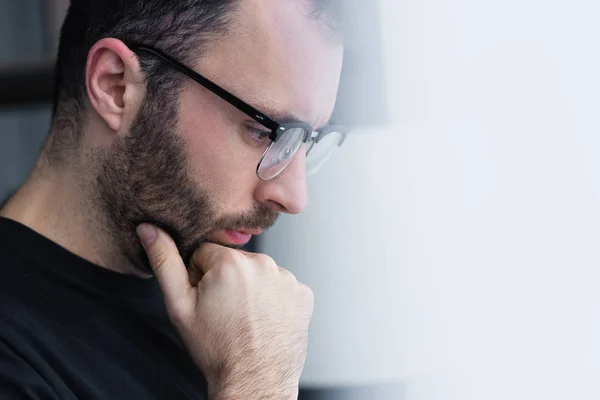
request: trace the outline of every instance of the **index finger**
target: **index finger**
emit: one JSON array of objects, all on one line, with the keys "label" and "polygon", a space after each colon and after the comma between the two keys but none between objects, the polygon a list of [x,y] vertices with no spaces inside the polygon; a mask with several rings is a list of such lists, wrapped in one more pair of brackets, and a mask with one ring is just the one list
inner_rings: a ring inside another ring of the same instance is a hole
[{"label": "index finger", "polygon": [[209,242],[203,242],[194,253],[192,257],[191,267],[203,275],[207,273],[214,268],[225,263],[236,263],[239,259],[236,260],[236,257],[246,257],[250,258],[250,253]]},{"label": "index finger", "polygon": [[141,224],[136,231],[141,241],[148,256],[151,267],[163,292],[165,298],[165,302],[171,309],[177,305],[189,306],[190,297],[189,294],[192,288],[188,278],[188,274],[182,259],[174,242],[166,233],[159,229],[148,224]]}]

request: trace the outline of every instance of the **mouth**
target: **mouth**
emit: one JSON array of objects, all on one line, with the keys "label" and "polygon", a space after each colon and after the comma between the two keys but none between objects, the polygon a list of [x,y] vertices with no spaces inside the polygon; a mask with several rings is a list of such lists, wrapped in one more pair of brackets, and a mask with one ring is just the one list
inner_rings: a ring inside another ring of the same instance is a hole
[{"label": "mouth", "polygon": [[211,241],[223,243],[236,246],[243,246],[247,244],[251,239],[253,235],[258,235],[263,232],[260,230],[221,230],[216,232],[210,237]]}]

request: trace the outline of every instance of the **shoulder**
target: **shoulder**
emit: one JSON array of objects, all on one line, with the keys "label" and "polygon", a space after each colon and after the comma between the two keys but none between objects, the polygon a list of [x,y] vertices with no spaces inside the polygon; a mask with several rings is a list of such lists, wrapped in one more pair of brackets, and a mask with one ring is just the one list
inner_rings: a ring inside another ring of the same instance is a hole
[{"label": "shoulder", "polygon": [[40,375],[32,365],[28,362],[15,343],[11,343],[7,338],[0,336],[0,398],[5,399],[58,399],[58,397],[51,387]]},{"label": "shoulder", "polygon": [[[35,364],[38,357],[38,340],[44,336],[44,331],[41,327],[36,312],[24,302],[22,297],[14,295],[18,291],[14,286],[11,290],[0,290],[0,399],[57,399],[58,397],[52,388],[40,373],[39,366]],[[4,268],[1,262],[0,268]]]}]

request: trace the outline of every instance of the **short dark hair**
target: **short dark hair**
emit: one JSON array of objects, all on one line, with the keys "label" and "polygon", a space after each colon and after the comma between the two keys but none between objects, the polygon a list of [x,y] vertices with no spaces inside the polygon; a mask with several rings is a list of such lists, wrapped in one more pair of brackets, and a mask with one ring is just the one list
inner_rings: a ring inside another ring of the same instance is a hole
[{"label": "short dark hair", "polygon": [[[240,0],[71,0],[67,15],[62,27],[55,71],[55,86],[52,119],[54,133],[60,135],[51,139],[51,153],[61,153],[64,146],[70,147],[77,142],[80,135],[86,95],[85,72],[87,56],[92,46],[102,38],[113,37],[129,43],[150,45],[160,49],[181,62],[189,63],[211,42],[221,37],[226,33]],[[159,91],[163,94],[177,92],[182,76],[151,59],[140,59],[141,66],[148,79],[149,93]],[[333,5],[340,0],[309,0],[314,8],[313,17],[323,21],[335,31],[340,17],[339,7]]]},{"label": "short dark hair", "polygon": [[[152,45],[158,47],[184,62],[189,60],[206,43],[224,33],[228,26],[229,18],[239,0],[71,0],[67,14],[61,30],[59,46],[55,70],[55,86],[52,119],[53,129],[60,137],[53,138],[54,147],[62,148],[76,143],[80,135],[82,119],[85,109],[86,88],[85,79],[86,60],[90,49],[98,41],[106,37],[113,37],[128,42]],[[177,83],[175,73],[170,80],[168,70],[160,71],[160,63],[142,63],[142,67],[149,78],[147,82],[153,82],[159,86]],[[54,154],[61,149],[51,149]]]}]

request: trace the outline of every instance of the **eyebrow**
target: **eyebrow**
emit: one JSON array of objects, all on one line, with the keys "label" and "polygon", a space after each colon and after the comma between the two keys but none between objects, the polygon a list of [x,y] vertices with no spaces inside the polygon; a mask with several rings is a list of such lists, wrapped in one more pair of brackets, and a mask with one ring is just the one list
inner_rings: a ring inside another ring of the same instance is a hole
[{"label": "eyebrow", "polygon": [[280,123],[304,123],[310,125],[314,131],[319,131],[323,129],[331,124],[331,120],[329,120],[324,123],[319,127],[315,129],[311,124],[302,119],[296,115],[292,113],[279,110],[272,106],[268,104],[262,104],[258,103],[252,106],[254,107],[262,112],[270,118]]},{"label": "eyebrow", "polygon": [[267,104],[258,104],[252,105],[272,119],[280,123],[308,123],[293,113],[283,111],[279,110],[274,107]]}]

